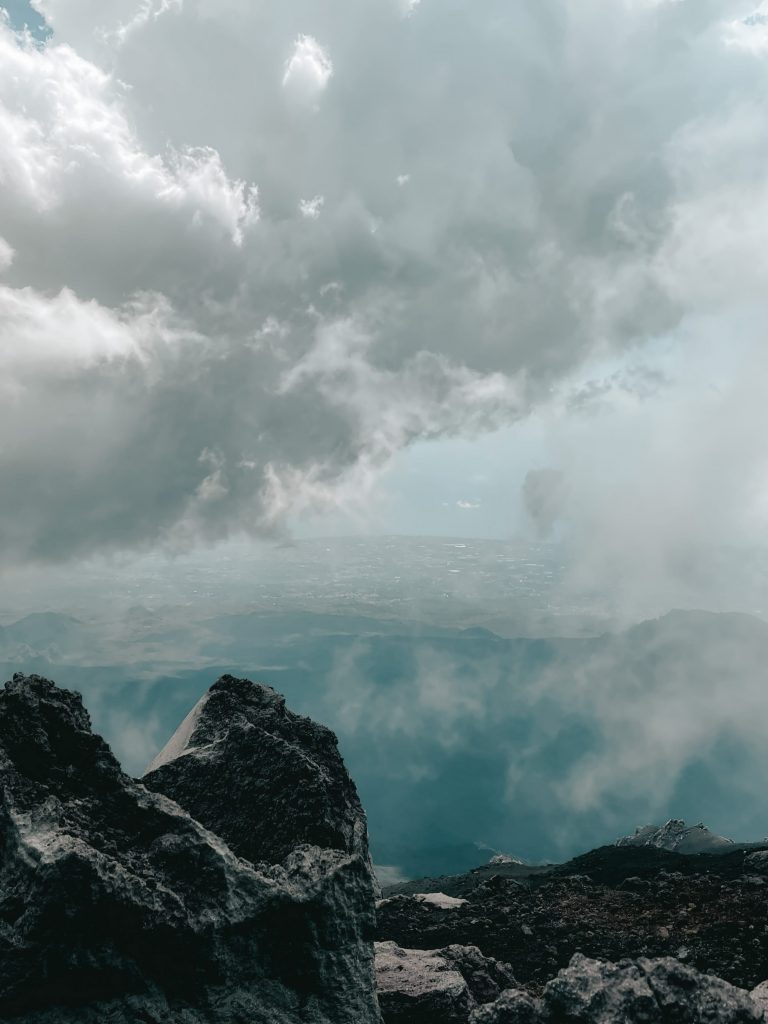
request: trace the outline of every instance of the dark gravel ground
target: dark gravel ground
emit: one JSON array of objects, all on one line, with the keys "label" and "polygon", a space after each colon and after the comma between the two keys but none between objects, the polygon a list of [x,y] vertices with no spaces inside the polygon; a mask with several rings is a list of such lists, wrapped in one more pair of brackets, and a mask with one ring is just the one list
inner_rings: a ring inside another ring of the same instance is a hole
[{"label": "dark gravel ground", "polygon": [[379,906],[377,936],[410,948],[438,948],[454,943],[477,946],[484,954],[510,963],[520,984],[536,993],[578,952],[594,958],[616,961],[625,957],[674,956],[701,971],[710,972],[747,990],[768,978],[768,879],[745,860],[749,853],[766,847],[739,847],[724,855],[682,855],[653,849],[609,847],[600,848],[563,865],[527,872],[517,866],[486,866],[467,875],[418,881],[384,891],[388,898],[404,888],[413,892],[440,891],[469,900],[457,909],[444,910],[418,901],[406,893]]}]

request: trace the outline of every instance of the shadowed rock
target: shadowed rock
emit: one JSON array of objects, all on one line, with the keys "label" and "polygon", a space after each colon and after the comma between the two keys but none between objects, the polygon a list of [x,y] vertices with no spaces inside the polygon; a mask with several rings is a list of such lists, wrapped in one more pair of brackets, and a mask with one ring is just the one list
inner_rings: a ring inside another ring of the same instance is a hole
[{"label": "shadowed rock", "polygon": [[210,688],[154,761],[142,781],[150,788],[173,798],[195,818],[225,840],[236,853],[252,862],[279,863],[301,843],[341,851],[368,859],[366,816],[338,751],[336,738],[330,730],[286,709],[284,698],[267,686],[225,675]]},{"label": "shadowed rock", "polygon": [[[38,677],[16,676],[0,693],[0,1018],[33,1024],[137,1024],[377,1024],[380,1018],[373,988],[371,944],[366,935],[373,915],[370,874],[365,858],[355,851],[299,845],[285,854],[280,865],[253,867],[172,801],[125,776],[103,739],[93,734],[80,697]],[[310,729],[294,734],[295,750]],[[247,759],[238,758],[241,772],[247,773]],[[231,752],[236,755],[235,736],[229,739]],[[233,798],[219,790],[219,801]]]},{"label": "shadowed rock", "polygon": [[497,1001],[472,1013],[469,1018],[470,1024],[648,1024],[757,1024],[764,1020],[762,1006],[747,993],[717,978],[702,974],[671,958],[627,960],[615,964],[592,960],[578,954],[545,988],[541,1000],[533,1000],[527,994],[516,991],[505,992]]},{"label": "shadowed rock", "polygon": [[455,945],[436,950],[403,949],[393,942],[376,943],[376,972],[378,992],[385,1024],[464,1024],[475,1007],[498,999],[503,989],[516,985],[510,966],[485,957],[476,947]]}]

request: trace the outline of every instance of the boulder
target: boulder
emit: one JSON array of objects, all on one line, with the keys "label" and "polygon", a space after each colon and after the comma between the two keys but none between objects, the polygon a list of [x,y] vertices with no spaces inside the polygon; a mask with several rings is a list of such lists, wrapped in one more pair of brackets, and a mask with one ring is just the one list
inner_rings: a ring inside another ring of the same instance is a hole
[{"label": "boulder", "polygon": [[377,987],[384,1020],[388,1024],[466,1024],[470,1013],[476,1006],[496,1000],[503,990],[516,984],[510,966],[484,956],[477,947],[453,945],[437,950],[404,949],[393,942],[376,943],[376,967]]},{"label": "boulder", "polygon": [[[370,873],[362,838],[344,845],[321,847],[300,843],[288,850],[286,828],[281,830],[280,862],[253,864],[170,799],[125,776],[105,742],[93,733],[81,697],[37,676],[15,676],[0,693],[0,1017],[22,1024],[311,1024],[378,1024],[380,1018],[373,985],[372,946],[368,936],[373,915]],[[287,744],[299,755],[303,735],[308,737],[306,759],[313,761],[315,733],[302,719]],[[237,749],[243,730],[228,734],[226,742],[247,787],[248,759]],[[220,788],[215,795],[220,804],[237,801],[237,791]],[[317,789],[308,790],[304,812],[308,823]],[[327,802],[320,793],[319,818],[328,824]],[[241,683],[229,704],[238,721],[236,694],[247,692]]]},{"label": "boulder", "polygon": [[440,951],[403,949],[393,942],[376,943],[376,981],[379,1001],[385,1024],[466,1024],[470,1012],[476,1004],[464,978],[455,964],[444,957]]},{"label": "boulder", "polygon": [[302,843],[356,855],[370,865],[366,819],[354,785],[339,754],[336,737],[330,730],[287,709],[284,698],[269,687],[226,675],[211,686],[153,762],[142,780],[148,788],[172,798],[198,821],[225,840],[234,852],[253,863],[279,863]]},{"label": "boulder", "polygon": [[614,964],[589,959],[577,953],[565,969],[545,987],[543,995],[544,1010],[543,1021],[551,1022],[564,1020],[586,1024],[642,1024],[653,1021],[662,1024],[755,1024],[763,1019],[762,1011],[744,990],[733,987],[721,979],[700,973],[672,958],[627,960]]}]

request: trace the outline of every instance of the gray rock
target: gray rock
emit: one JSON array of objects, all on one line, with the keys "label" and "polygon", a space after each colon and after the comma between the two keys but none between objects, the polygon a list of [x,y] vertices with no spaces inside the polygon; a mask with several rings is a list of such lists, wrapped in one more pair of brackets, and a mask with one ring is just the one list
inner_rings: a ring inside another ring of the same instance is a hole
[{"label": "gray rock", "polygon": [[572,959],[570,965],[546,986],[543,993],[544,1021],[565,1021],[587,1024],[644,1024],[651,1021],[666,1024],[754,1024],[763,1020],[762,1011],[745,991],[734,987],[720,979],[702,974],[672,958],[642,959],[614,964],[591,960],[578,953]]},{"label": "gray rock", "polygon": [[497,1000],[490,1004],[478,1008],[471,1013],[469,1019],[469,1024],[539,1024],[543,1021],[541,1004],[539,1000],[534,999],[526,993],[516,989],[511,989],[502,993]]},{"label": "gray rock", "polygon": [[376,943],[376,981],[379,1001],[385,1024],[466,1024],[470,1012],[476,1004],[465,980],[456,965],[437,951],[403,949],[393,942]]},{"label": "gray rock", "polygon": [[477,1005],[497,1000],[502,990],[516,984],[510,966],[483,955],[477,947],[453,945],[437,950],[404,949],[393,942],[376,943],[376,974],[379,999],[386,1024],[466,1024],[470,1013]]},{"label": "gray rock", "polygon": [[[254,866],[170,799],[125,776],[103,739],[93,734],[80,697],[38,677],[16,676],[0,693],[0,1017],[26,1024],[377,1024],[380,1019],[373,986],[372,946],[365,934],[373,913],[370,874],[364,850],[297,845],[277,864]],[[298,755],[303,737],[312,731],[303,719],[288,743]],[[226,739],[243,773],[247,773],[247,759],[237,757],[237,731]],[[234,800],[237,794],[221,789],[215,794],[221,803]],[[186,759],[191,773],[196,760]]]},{"label": "gray rock", "polygon": [[616,841],[615,846],[639,846],[652,847],[685,854],[693,854],[707,852],[723,852],[734,845],[733,841],[713,833],[702,823],[688,827],[683,819],[670,819],[663,826],[647,825],[638,827],[633,835],[624,837]]},{"label": "gray rock", "polygon": [[768,874],[768,850],[761,850],[748,854],[745,858],[745,867],[760,874]]},{"label": "gray rock", "polygon": [[751,990],[750,996],[755,1003],[763,1012],[766,1020],[768,1020],[768,981],[764,981]]},{"label": "gray rock", "polygon": [[517,983],[510,965],[485,956],[481,952],[476,946],[466,946],[453,944],[438,950],[442,956],[456,967],[464,979],[475,1001],[479,1004],[489,1003],[497,999],[503,990],[514,987]]}]

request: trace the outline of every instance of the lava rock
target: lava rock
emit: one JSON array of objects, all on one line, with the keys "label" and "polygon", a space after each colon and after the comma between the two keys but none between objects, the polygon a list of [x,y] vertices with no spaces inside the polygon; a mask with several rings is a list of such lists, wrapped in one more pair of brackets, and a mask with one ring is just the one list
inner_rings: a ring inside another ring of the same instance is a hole
[{"label": "lava rock", "polygon": [[367,823],[359,798],[338,751],[336,736],[328,729],[287,709],[284,698],[270,687],[225,675],[204,695],[148,769],[142,781],[148,788],[172,798],[207,828],[219,835],[238,855],[254,863],[279,863],[300,844],[342,851],[368,859]]},{"label": "lava rock", "polygon": [[[253,866],[175,803],[126,776],[104,741],[93,733],[81,697],[37,676],[17,676],[0,691],[0,1018],[24,1024],[243,1024],[377,1024],[380,1020],[373,984],[372,945],[366,935],[373,917],[370,871],[361,847],[323,849],[297,843],[278,864]],[[290,744],[298,754],[302,736],[308,737],[306,757],[312,761],[317,734],[301,719]],[[228,734],[228,746],[244,777],[248,771],[247,757],[237,755],[238,732]],[[220,788],[215,795],[220,803],[236,800],[236,795]],[[319,820],[326,820],[327,801],[319,800]],[[306,817],[317,790],[306,792]]]},{"label": "lava rock", "polygon": [[515,978],[509,965],[483,956],[478,948],[456,945],[429,951],[400,948],[395,942],[376,943],[376,970],[378,994],[386,1024],[466,1024],[470,1013],[476,1006],[497,1000],[503,990],[515,985]]},{"label": "lava rock", "polygon": [[756,1024],[764,1019],[763,1012],[746,991],[736,988],[717,978],[700,973],[672,958],[642,959],[614,964],[591,960],[577,953],[566,969],[545,987],[543,995],[543,1022],[565,1021],[587,1024],[644,1024],[649,1021],[669,1024]]},{"label": "lava rock", "polygon": [[466,1024],[470,1012],[476,1004],[467,984],[456,964],[445,957],[438,951],[403,949],[393,942],[376,943],[376,979],[379,1002],[385,1024]]},{"label": "lava rock", "polygon": [[498,999],[491,1004],[478,1008],[470,1014],[469,1024],[541,1024],[543,1018],[542,1007],[540,1001],[532,998],[525,992],[515,989],[511,989],[502,993]]}]

